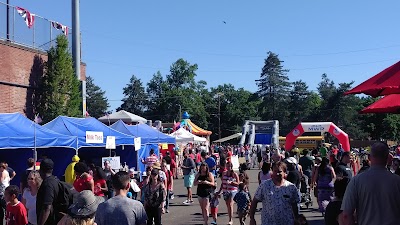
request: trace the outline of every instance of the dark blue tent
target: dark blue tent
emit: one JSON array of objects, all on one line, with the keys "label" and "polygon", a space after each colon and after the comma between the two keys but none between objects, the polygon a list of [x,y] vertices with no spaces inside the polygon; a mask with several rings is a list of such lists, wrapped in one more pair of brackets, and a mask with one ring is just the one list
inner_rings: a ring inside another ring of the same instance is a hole
[{"label": "dark blue tent", "polygon": [[[78,140],[76,148],[78,149],[82,147],[105,147],[106,143],[106,136],[115,136],[116,145],[134,145],[134,137],[115,130],[105,125],[96,119],[94,118],[77,118],[62,116],[58,116],[57,118],[48,123],[43,126],[55,132],[66,135],[77,136]],[[103,132],[103,143],[96,144],[90,143],[86,143],[86,131],[94,131]]]},{"label": "dark blue tent", "polygon": [[[77,144],[78,154],[82,161],[89,163],[93,163],[100,166],[101,164],[101,157],[118,156],[120,157],[121,163],[126,162],[129,167],[137,167],[137,153],[134,149],[134,137],[115,130],[107,126],[94,118],[77,118],[62,116],[60,116],[43,126],[59,133],[77,136],[78,140]],[[99,144],[86,143],[86,131],[94,131],[103,132],[103,136],[104,138],[103,143]],[[105,149],[106,143],[106,136],[115,136],[116,148],[115,150],[109,150]]]},{"label": "dark blue tent", "polygon": [[151,127],[145,124],[131,125],[127,125],[121,120],[120,120],[110,126],[112,128],[119,131],[129,135],[131,135],[142,138],[141,139],[141,143],[144,144],[152,143],[157,144],[162,143],[175,144],[176,142],[175,138],[158,131]]},{"label": "dark blue tent", "polygon": [[51,158],[55,163],[54,174],[58,176],[63,175],[65,169],[75,152],[74,146],[76,146],[77,138],[72,136],[63,135],[50,130],[35,123],[19,113],[11,113],[7,114],[0,114],[0,159],[8,163],[9,166],[15,170],[17,174],[11,183],[19,186],[20,176],[27,169],[26,162],[28,158],[34,158],[35,152],[35,141],[39,160],[45,157]]}]

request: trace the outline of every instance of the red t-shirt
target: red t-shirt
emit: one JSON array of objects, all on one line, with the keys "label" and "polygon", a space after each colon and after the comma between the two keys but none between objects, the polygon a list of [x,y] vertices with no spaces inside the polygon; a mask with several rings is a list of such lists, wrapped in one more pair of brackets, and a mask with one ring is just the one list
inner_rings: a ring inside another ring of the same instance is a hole
[{"label": "red t-shirt", "polygon": [[335,148],[333,150],[332,148],[332,153],[336,156],[337,155],[339,150]]},{"label": "red t-shirt", "polygon": [[231,162],[232,153],[233,152],[229,151],[227,153],[227,162]]},{"label": "red t-shirt", "polygon": [[198,153],[196,155],[196,163],[200,163],[201,161],[201,155],[202,154]]},{"label": "red t-shirt", "polygon": [[6,225],[24,225],[28,224],[27,213],[25,206],[20,202],[16,203],[18,204],[12,205],[11,203],[7,204],[6,211]]},{"label": "red t-shirt", "polygon": [[170,170],[171,168],[171,170],[176,168],[176,164],[175,160],[171,159]]},{"label": "red t-shirt", "polygon": [[189,157],[193,159],[194,161],[195,159],[195,155],[193,154],[189,154]]},{"label": "red t-shirt", "polygon": [[102,186],[106,186],[106,180],[102,179],[101,179],[94,181],[94,194],[97,196],[104,196],[104,194],[102,190],[101,189]]},{"label": "red t-shirt", "polygon": [[73,186],[77,192],[80,192],[84,190],[88,190],[88,188],[86,187],[88,187],[87,183],[91,181],[94,178],[89,174],[88,173],[84,179],[81,175],[81,177],[77,177],[73,184]]}]

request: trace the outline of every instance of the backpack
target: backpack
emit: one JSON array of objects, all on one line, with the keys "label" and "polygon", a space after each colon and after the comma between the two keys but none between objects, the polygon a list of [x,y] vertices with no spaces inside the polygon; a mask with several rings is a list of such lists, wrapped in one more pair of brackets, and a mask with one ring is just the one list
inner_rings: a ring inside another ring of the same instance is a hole
[{"label": "backpack", "polygon": [[64,213],[68,213],[68,211],[69,207],[73,204],[74,194],[74,189],[72,185],[68,183],[61,181],[59,181],[59,193],[58,193],[56,205],[54,207],[55,211],[59,213],[61,212]]}]

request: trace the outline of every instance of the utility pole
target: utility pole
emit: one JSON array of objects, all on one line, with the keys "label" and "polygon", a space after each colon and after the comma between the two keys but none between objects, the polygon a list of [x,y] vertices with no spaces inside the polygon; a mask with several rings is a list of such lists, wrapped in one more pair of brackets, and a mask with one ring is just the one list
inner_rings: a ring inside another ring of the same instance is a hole
[{"label": "utility pole", "polygon": [[179,103],[179,121],[182,121],[182,113],[181,110],[182,112],[181,106]]},{"label": "utility pole", "polygon": [[9,0],[7,0],[6,5],[7,3],[6,7],[6,11],[7,9],[6,14],[6,37],[7,41],[10,41],[10,31],[9,33],[10,28],[9,17],[10,17],[9,12]]},{"label": "utility pole", "polygon": [[222,92],[218,92],[217,94],[218,100],[218,131],[219,129],[218,133],[218,137],[220,137],[217,139],[221,139],[221,120],[220,105],[220,97],[224,95]]},{"label": "utility pole", "polygon": [[72,0],[72,36],[73,34],[72,41],[72,52],[73,62],[75,73],[77,77],[77,79],[81,81],[82,93],[82,115],[86,117],[86,83],[85,79],[81,79],[81,73],[80,69],[81,59],[81,50],[80,29],[80,8],[79,10],[80,1],[78,0]]}]

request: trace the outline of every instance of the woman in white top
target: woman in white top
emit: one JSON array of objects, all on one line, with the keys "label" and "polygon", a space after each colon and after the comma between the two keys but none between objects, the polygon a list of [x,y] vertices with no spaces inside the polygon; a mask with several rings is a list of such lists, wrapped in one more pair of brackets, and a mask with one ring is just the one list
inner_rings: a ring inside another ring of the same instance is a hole
[{"label": "woman in white top", "polygon": [[5,163],[1,161],[0,166],[0,220],[2,225],[3,223],[4,215],[6,204],[5,200],[4,199],[4,194],[5,190],[10,184],[10,177],[8,172],[6,169],[7,167]]},{"label": "woman in white top", "polygon": [[29,174],[27,179],[28,183],[28,188],[24,189],[22,197],[22,202],[25,206],[27,211],[29,224],[35,225],[37,224],[36,207],[36,196],[39,188],[42,182],[42,178],[40,176],[39,172],[35,171],[31,171]]}]

